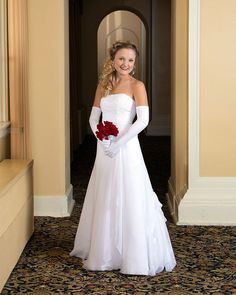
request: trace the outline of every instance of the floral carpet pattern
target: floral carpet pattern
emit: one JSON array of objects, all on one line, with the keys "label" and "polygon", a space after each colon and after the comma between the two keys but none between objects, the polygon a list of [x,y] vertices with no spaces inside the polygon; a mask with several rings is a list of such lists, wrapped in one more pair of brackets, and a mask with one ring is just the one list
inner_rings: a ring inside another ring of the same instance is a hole
[{"label": "floral carpet pattern", "polygon": [[153,186],[163,204],[164,211],[169,221],[167,223],[177,262],[176,268],[170,273],[164,272],[152,277],[144,276],[124,275],[116,271],[94,272],[84,270],[80,259],[68,256],[72,248],[84,197],[95,154],[94,148],[95,144],[92,138],[88,137],[79,150],[79,155],[74,158],[72,169],[72,180],[76,204],[71,217],[62,218],[42,217],[35,217],[35,231],[7,282],[1,294],[39,294],[43,295],[52,294],[118,294],[122,295],[129,294],[173,294],[177,295],[194,294],[212,294],[216,295],[227,294],[236,294],[236,261],[235,257],[236,249],[236,227],[177,226],[171,222],[165,202],[165,192],[167,188],[167,180],[169,176],[169,149],[170,143],[168,137],[152,137],[148,140],[143,136],[141,140],[144,156]]}]

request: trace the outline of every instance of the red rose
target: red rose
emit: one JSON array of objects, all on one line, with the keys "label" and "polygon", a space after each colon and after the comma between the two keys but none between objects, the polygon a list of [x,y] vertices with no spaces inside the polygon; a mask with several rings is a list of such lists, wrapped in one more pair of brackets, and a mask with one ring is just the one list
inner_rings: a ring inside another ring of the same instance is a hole
[{"label": "red rose", "polygon": [[117,127],[112,122],[108,121],[104,121],[104,123],[100,122],[97,126],[98,131],[96,131],[96,135],[98,139],[102,141],[104,139],[108,140],[108,136],[112,135],[116,137],[118,135],[119,131]]}]

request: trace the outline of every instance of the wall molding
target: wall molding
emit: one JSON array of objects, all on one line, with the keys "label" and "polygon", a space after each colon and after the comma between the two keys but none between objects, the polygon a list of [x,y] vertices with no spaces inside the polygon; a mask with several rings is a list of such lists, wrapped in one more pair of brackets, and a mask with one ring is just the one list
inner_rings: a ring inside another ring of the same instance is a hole
[{"label": "wall molding", "polygon": [[178,207],[178,224],[195,225],[236,225],[236,177],[204,177],[200,176],[199,166],[200,160],[200,153],[199,149],[200,143],[199,129],[200,115],[200,98],[199,94],[200,90],[199,76],[200,60],[200,0],[189,0],[189,82],[189,131],[188,135],[189,141],[188,145],[189,149],[188,190]]},{"label": "wall molding", "polygon": [[72,212],[74,205],[75,202],[73,198],[73,187],[74,186],[70,185],[65,195],[59,196],[39,196],[35,195],[34,198],[34,215],[37,216],[44,216],[59,217],[63,217],[70,216]]},{"label": "wall molding", "polygon": [[235,215],[236,205],[236,187],[234,188],[201,188],[189,189],[182,200],[179,206],[178,211],[179,214],[178,225],[220,225],[231,226],[236,225],[236,219]]},{"label": "wall molding", "polygon": [[181,200],[186,193],[187,192],[187,188],[186,184],[178,194],[175,194],[175,191],[173,187],[172,179],[170,178],[168,182],[168,192],[166,195],[168,208],[171,216],[172,216],[173,221],[176,225],[178,222],[178,208],[181,201]]}]

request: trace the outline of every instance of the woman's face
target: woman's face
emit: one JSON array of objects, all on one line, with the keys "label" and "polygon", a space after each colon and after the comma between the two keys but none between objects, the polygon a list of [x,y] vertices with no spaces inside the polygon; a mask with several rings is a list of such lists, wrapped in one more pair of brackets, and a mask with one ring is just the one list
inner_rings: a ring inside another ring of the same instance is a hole
[{"label": "woman's face", "polygon": [[114,61],[114,67],[118,74],[123,75],[127,75],[131,73],[134,67],[136,55],[134,50],[132,49],[123,48],[123,49],[118,50],[115,56]]}]

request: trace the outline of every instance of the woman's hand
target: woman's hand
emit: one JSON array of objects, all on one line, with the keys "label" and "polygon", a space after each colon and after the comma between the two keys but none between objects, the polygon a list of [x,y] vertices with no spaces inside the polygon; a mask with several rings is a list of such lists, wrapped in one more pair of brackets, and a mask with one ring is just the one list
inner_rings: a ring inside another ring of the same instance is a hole
[{"label": "woman's hand", "polygon": [[105,149],[105,154],[111,158],[112,158],[118,153],[120,146],[118,143],[119,142],[111,142],[110,146],[109,147]]}]

